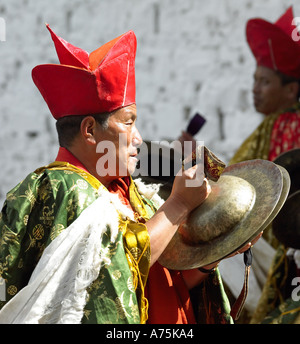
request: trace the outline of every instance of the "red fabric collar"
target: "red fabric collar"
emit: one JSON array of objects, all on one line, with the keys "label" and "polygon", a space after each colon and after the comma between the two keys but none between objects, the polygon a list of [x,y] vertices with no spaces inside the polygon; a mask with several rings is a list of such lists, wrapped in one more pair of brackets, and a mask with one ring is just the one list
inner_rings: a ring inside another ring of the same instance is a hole
[{"label": "red fabric collar", "polygon": [[123,177],[125,178],[120,178],[115,180],[109,185],[108,190],[113,193],[118,194],[119,197],[124,204],[129,205],[129,192],[130,178],[128,177]]},{"label": "red fabric collar", "polygon": [[67,162],[80,169],[84,170],[84,171],[89,173],[89,172],[85,167],[70,151],[63,147],[60,147],[58,153],[57,157],[56,157],[55,161]]}]

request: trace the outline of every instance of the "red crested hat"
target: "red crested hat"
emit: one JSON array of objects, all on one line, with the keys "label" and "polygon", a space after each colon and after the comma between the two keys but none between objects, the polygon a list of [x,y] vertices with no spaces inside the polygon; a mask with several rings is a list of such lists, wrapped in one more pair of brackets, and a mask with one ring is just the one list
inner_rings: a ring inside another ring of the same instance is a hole
[{"label": "red crested hat", "polygon": [[60,64],[45,64],[36,66],[32,71],[32,78],[47,104],[54,118],[58,119],[65,116],[74,115],[83,115],[96,114],[110,112],[122,107],[135,103],[135,70],[136,36],[132,30],[110,41],[91,53],[89,54],[80,48],[74,46],[56,35],[47,24],[47,27],[50,32],[55,45]]},{"label": "red crested hat", "polygon": [[246,29],[246,34],[248,43],[257,62],[257,65],[263,66],[295,78],[300,79],[300,38],[298,34],[298,30],[295,22],[292,7],[289,7],[287,10],[274,24],[259,18],[255,18],[248,21]]}]

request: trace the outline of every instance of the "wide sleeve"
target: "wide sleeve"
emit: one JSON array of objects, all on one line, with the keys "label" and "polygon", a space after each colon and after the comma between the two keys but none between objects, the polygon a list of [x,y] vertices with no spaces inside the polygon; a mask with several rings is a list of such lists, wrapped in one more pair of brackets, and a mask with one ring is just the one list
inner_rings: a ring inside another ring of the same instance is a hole
[{"label": "wide sleeve", "polygon": [[[9,192],[1,212],[0,227],[0,276],[3,282],[2,286],[5,288],[5,294],[1,303],[1,307],[11,298],[20,290],[29,279],[30,275],[30,266],[24,263],[29,255],[28,251],[31,247],[24,247],[23,245],[27,232],[27,225],[31,210],[35,207],[37,196],[38,180],[34,179],[32,174],[21,183]],[[32,235],[31,240],[32,246],[35,239]],[[35,228],[35,235],[37,235],[38,228]]]},{"label": "wide sleeve", "polygon": [[0,277],[5,289],[5,297],[0,304],[1,308],[8,301],[21,289],[26,286],[36,265],[38,262],[46,246],[76,219],[80,214],[96,197],[92,187],[88,187],[88,183],[79,176],[75,174],[67,176],[63,171],[45,171],[40,174],[32,173],[21,183],[9,192],[1,213],[0,226]]}]

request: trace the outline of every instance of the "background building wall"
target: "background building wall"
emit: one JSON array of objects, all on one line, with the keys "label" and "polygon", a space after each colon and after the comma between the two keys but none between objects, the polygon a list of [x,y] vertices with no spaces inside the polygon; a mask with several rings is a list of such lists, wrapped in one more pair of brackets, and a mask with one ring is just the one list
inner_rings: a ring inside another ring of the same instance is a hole
[{"label": "background building wall", "polygon": [[[293,1],[279,0],[159,0],[74,0],[70,1],[62,0],[10,0],[0,4],[1,23],[5,22],[5,40],[0,36],[0,197],[1,204],[7,192],[34,169],[55,159],[58,147],[54,120],[31,78],[31,70],[36,64],[57,63],[57,58],[51,38],[45,26],[46,21],[57,34],[73,44],[91,52],[107,41],[131,29],[135,31],[138,43],[136,67],[138,127],[144,139],[151,140],[176,139],[195,112],[201,112],[208,121],[196,138],[206,144],[214,153],[227,162],[244,139],[260,123],[262,116],[253,109],[251,90],[255,63],[245,39],[245,23],[251,17],[262,17],[273,22],[291,5]],[[293,5],[295,16],[300,16],[300,5]]]}]

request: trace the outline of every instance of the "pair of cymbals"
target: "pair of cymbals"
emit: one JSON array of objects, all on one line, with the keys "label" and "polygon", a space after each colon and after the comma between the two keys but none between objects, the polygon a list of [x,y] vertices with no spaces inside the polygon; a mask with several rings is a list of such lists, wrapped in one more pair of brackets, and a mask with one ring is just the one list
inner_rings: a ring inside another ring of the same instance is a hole
[{"label": "pair of cymbals", "polygon": [[211,188],[211,194],[202,204],[191,212],[186,221],[182,223],[159,259],[160,264],[170,269],[183,270],[195,268],[208,265],[225,257],[238,250],[252,240],[272,222],[284,204],[288,195],[290,187],[290,178],[286,169],[270,161],[257,159],[243,162],[226,167],[217,182],[210,182]]}]

